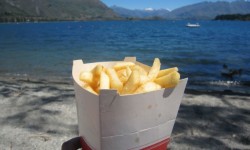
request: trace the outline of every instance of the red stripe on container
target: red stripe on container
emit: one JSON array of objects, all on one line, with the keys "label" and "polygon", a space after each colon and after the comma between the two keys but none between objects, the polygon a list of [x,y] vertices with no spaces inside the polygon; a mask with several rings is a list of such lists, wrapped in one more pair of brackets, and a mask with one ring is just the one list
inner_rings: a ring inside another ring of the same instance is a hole
[{"label": "red stripe on container", "polygon": [[[167,148],[168,143],[169,145],[170,140],[169,138],[168,138],[164,140],[154,144],[140,150],[166,150]],[[81,138],[80,143],[81,141],[82,150],[92,150],[91,147],[89,147],[87,143],[86,143],[82,137]]]},{"label": "red stripe on container", "polygon": [[170,141],[170,139],[168,138],[166,139],[155,144],[154,144],[140,150],[166,150],[167,148],[167,146]]},{"label": "red stripe on container", "polygon": [[82,148],[82,150],[92,150],[84,140],[82,136],[80,141]]}]

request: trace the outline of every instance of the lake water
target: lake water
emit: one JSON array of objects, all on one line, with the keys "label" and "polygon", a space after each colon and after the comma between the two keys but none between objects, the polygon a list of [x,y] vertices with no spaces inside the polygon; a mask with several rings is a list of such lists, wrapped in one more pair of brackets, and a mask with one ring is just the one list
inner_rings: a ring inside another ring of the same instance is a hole
[{"label": "lake water", "polygon": [[[249,65],[250,61],[250,22],[234,21],[199,21],[201,28],[190,28],[184,27],[189,21],[91,21],[89,22],[61,22],[39,23],[0,24],[0,76],[27,76],[36,77],[42,79],[53,77],[70,79],[71,75],[72,60],[77,59],[83,59],[85,63],[100,61],[122,60],[126,56],[136,56],[138,61],[151,65],[155,57],[161,58],[162,68],[178,66],[182,78],[187,77],[189,78],[188,88],[199,90],[217,90],[221,91],[226,90],[230,90],[243,93],[250,93],[250,69]],[[236,69],[242,69],[242,75],[231,78],[222,77],[220,72],[223,64],[227,64],[229,68]]]}]

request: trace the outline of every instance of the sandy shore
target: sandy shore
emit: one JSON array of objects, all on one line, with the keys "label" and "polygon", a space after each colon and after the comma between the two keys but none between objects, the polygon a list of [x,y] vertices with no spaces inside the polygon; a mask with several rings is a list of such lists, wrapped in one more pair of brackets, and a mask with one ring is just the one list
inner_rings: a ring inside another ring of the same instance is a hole
[{"label": "sandy shore", "polygon": [[[62,82],[34,81],[8,78],[0,78],[0,150],[49,150],[60,149],[63,142],[73,137],[77,136],[77,123],[73,84],[71,81]],[[172,135],[169,149],[250,149],[250,97],[247,95],[237,95],[218,93],[187,92],[183,99]]]}]

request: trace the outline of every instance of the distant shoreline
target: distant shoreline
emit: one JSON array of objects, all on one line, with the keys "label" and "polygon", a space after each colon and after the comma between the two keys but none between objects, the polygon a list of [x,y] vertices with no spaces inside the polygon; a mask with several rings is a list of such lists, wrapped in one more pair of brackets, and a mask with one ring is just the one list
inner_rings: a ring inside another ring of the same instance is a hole
[{"label": "distant shoreline", "polygon": [[96,18],[88,19],[75,19],[77,20],[71,19],[46,19],[36,20],[32,20],[26,19],[28,20],[22,20],[18,21],[11,19],[7,20],[0,17],[0,24],[3,23],[34,23],[53,22],[77,22],[96,21],[155,21],[159,20],[168,21],[187,21],[191,20],[198,21],[250,21],[250,14],[243,15],[239,14],[230,14],[226,15],[219,15],[217,16],[213,19],[197,19],[193,18],[187,19],[171,19],[158,17],[146,18],[133,18],[129,17],[125,18],[111,18],[105,19],[101,18],[97,19]]},{"label": "distant shoreline", "polygon": [[[47,20],[31,21],[19,21],[21,22],[15,21],[6,21],[2,22],[0,19],[0,24],[5,23],[40,23],[57,22],[79,22],[96,21],[155,21],[159,20],[170,21],[177,21],[181,19],[167,19],[159,18],[155,19],[151,18],[121,18],[119,19],[95,19],[79,20]],[[183,20],[185,20],[184,18]]]},{"label": "distant shoreline", "polygon": [[16,16],[18,17],[0,17],[0,23],[9,23],[7,22],[15,23],[27,22],[25,23],[33,22],[56,22],[73,21],[101,21],[118,20],[124,20],[124,19],[119,17],[115,18],[95,18],[75,19],[65,18],[67,19],[51,18],[35,17],[22,17]]},{"label": "distant shoreline", "polygon": [[122,17],[118,18],[110,18],[106,19],[102,18],[100,20],[100,18],[82,19],[39,19],[28,19],[16,20],[12,18],[10,19],[2,19],[0,16],[0,23],[33,23],[50,22],[77,22],[94,21],[152,21],[150,20],[155,21],[159,20],[170,21],[187,20],[198,20],[196,21],[208,20],[212,21],[212,19],[179,19],[171,19],[158,17],[142,18],[127,17],[125,18]]},{"label": "distant shoreline", "polygon": [[216,16],[214,20],[224,20],[235,21],[233,20],[238,21],[250,21],[250,14],[227,14],[223,15],[220,15]]},{"label": "distant shoreline", "polygon": [[214,20],[209,20],[203,19],[205,20],[188,19],[118,19],[114,20],[110,19],[111,20],[59,20],[43,21],[31,21],[15,22],[0,22],[0,24],[17,24],[21,23],[19,24],[32,23],[55,23],[59,22],[57,23],[63,22],[61,23],[66,22],[84,22],[101,21],[191,21],[189,20],[197,22],[202,21],[243,21],[245,22],[250,21],[250,20],[235,20],[237,19],[233,20],[218,20],[212,19]]}]

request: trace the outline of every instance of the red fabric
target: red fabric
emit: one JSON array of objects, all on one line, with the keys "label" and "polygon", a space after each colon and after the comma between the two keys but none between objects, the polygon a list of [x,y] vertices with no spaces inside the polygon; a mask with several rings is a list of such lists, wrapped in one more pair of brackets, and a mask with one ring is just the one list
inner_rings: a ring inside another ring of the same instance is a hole
[{"label": "red fabric", "polygon": [[[170,141],[170,139],[168,138],[164,140],[152,145],[142,149],[140,150],[166,150],[167,148],[167,146]],[[82,137],[80,141],[81,142],[82,150],[92,150],[87,144]]]}]

